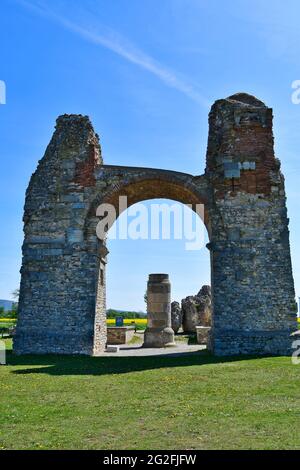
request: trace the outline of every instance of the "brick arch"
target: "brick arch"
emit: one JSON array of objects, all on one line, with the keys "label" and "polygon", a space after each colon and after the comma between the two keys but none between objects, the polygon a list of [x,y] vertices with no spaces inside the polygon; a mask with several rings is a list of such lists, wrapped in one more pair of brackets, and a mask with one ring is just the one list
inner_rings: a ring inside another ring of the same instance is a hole
[{"label": "brick arch", "polygon": [[104,202],[112,204],[116,207],[118,207],[118,198],[120,195],[127,196],[128,203],[128,207],[136,203],[153,199],[170,199],[184,204],[188,204],[192,206],[193,210],[195,210],[197,204],[203,204],[204,202],[199,196],[188,187],[185,186],[171,180],[152,178],[154,179],[144,179],[132,182],[128,184],[122,185],[119,189],[115,189],[104,196],[103,201]]},{"label": "brick arch", "polygon": [[[136,203],[153,199],[168,199],[185,204],[190,205],[192,210],[196,211],[198,205],[204,205],[204,214],[203,221],[210,236],[210,228],[208,212],[207,208],[210,196],[205,180],[201,177],[194,177],[188,174],[156,169],[104,166],[101,173],[101,183],[106,180],[107,184],[106,188],[95,195],[91,202],[90,207],[85,222],[84,233],[85,237],[92,237],[95,233],[95,228],[99,220],[96,216],[96,211],[98,206],[103,203],[112,204],[116,210],[117,218],[120,214],[119,209],[119,196],[127,196],[127,208]],[[118,176],[118,181],[110,183],[113,174]]]}]

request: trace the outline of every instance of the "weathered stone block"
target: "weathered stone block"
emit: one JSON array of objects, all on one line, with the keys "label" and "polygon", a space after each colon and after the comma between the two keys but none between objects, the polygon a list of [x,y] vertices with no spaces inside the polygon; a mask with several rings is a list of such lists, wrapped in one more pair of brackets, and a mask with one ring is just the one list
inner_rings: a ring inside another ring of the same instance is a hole
[{"label": "weathered stone block", "polygon": [[83,242],[84,238],[83,237],[83,233],[81,229],[73,228],[69,228],[67,231],[67,239],[68,243],[79,243]]},{"label": "weathered stone block", "polygon": [[182,323],[184,333],[195,333],[197,325],[207,326],[211,326],[211,293],[210,286],[203,286],[199,292],[196,296],[189,296],[182,300],[182,312],[183,318]]},{"label": "weathered stone block", "polygon": [[107,343],[110,345],[121,344],[125,344],[127,343],[133,338],[135,330],[134,327],[124,326],[126,327],[107,327]]},{"label": "weathered stone block", "polygon": [[197,342],[199,344],[203,345],[207,345],[209,342],[209,337],[211,329],[211,327],[200,326],[196,326]]}]

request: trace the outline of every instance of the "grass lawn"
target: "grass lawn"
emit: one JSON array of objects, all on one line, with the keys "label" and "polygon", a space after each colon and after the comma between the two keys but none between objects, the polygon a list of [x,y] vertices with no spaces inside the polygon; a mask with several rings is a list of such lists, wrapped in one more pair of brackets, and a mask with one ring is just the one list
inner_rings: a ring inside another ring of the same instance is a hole
[{"label": "grass lawn", "polygon": [[110,357],[104,358],[41,356],[16,357],[8,352],[8,366],[0,366],[0,449],[7,449],[281,449],[295,449],[300,447],[300,366],[292,365],[289,357],[252,358],[214,358],[204,353],[192,353],[188,356],[172,357]]}]

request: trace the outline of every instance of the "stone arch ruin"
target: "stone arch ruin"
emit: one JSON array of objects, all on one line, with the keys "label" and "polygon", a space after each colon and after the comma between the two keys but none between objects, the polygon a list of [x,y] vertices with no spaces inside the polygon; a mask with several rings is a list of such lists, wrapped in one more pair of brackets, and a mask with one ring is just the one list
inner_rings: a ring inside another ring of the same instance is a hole
[{"label": "stone arch ruin", "polygon": [[289,354],[291,350],[291,333],[296,330],[296,306],[290,254],[288,223],[284,182],[279,160],[274,157],[272,125],[272,110],[256,98],[243,92],[215,102],[209,114],[209,131],[205,173],[200,176],[165,170],[107,165],[103,163],[99,142],[88,117],[79,115],[64,115],[58,118],[55,132],[44,156],[40,161],[27,189],[24,216],[24,237],[18,323],[14,343],[14,351],[18,354],[30,353],[35,354],[45,353],[97,355],[103,351],[106,343],[105,270],[107,259],[105,240],[99,240],[96,235],[97,216],[96,209],[101,202],[110,202],[117,208],[118,196],[127,195],[128,206],[142,200],[156,198],[166,198],[194,205],[205,204],[205,222],[210,238],[211,275],[213,310],[211,345],[212,352],[217,355],[254,354]]}]

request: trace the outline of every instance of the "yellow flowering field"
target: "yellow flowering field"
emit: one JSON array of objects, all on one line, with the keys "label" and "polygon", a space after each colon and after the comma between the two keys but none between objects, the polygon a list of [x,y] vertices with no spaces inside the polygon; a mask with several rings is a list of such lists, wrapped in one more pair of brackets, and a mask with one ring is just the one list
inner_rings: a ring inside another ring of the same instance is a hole
[{"label": "yellow flowering field", "polygon": [[[140,318],[136,319],[124,319],[124,323],[125,325],[129,325],[133,323],[135,323],[138,325],[147,325],[147,318]],[[16,319],[8,318],[0,318],[0,322],[5,322],[3,323],[12,322],[16,322]],[[107,324],[110,325],[115,324],[115,319],[111,318],[106,320]]]},{"label": "yellow flowering field", "polygon": [[[129,325],[133,323],[135,323],[138,325],[147,325],[147,318],[141,318],[137,319],[124,319],[124,323],[125,325]],[[0,318],[0,322],[6,322],[4,323],[11,322],[16,322],[16,319],[8,318]],[[115,319],[111,318],[106,320],[107,324],[110,325],[115,324]],[[297,319],[298,321],[300,327],[300,318]]]}]

